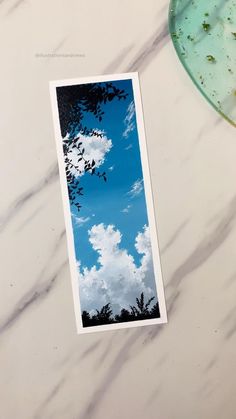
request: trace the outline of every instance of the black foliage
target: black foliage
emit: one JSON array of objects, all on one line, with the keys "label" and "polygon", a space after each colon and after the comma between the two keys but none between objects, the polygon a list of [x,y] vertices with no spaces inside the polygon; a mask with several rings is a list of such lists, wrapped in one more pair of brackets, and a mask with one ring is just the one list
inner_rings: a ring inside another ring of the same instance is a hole
[{"label": "black foliage", "polygon": [[[92,83],[88,84],[67,86],[56,87],[61,133],[63,139],[63,148],[67,181],[70,202],[76,206],[79,212],[81,205],[78,201],[79,196],[83,195],[83,189],[80,185],[80,178],[71,172],[73,168],[75,173],[79,174],[84,171],[103,179],[106,183],[107,179],[105,172],[101,173],[97,171],[95,161],[89,161],[84,158],[84,149],[78,133],[88,136],[93,136],[102,137],[102,134],[93,129],[84,126],[83,122],[84,114],[91,113],[101,122],[104,114],[103,107],[108,101],[111,101],[116,98],[117,100],[126,99],[127,95],[124,91],[117,88],[111,83]],[[70,157],[70,153],[73,149],[77,149],[77,162],[72,162]]]},{"label": "black foliage", "polygon": [[96,310],[97,311],[96,315],[90,316],[90,315],[87,311],[83,311],[82,314],[82,318],[84,328],[85,327],[89,326],[93,326],[105,324],[109,324],[114,323],[114,320],[112,316],[112,310],[110,306],[110,302],[109,304],[104,305],[100,311]]},{"label": "black foliage", "polygon": [[[81,206],[78,201],[78,197],[83,195],[83,187],[80,186],[80,177],[76,177],[72,172],[72,169],[75,169],[74,173],[80,174],[84,171],[103,179],[106,183],[107,180],[105,172],[101,172],[97,171],[96,166],[94,160],[90,161],[84,158],[84,154],[85,150],[82,147],[82,143],[79,136],[72,139],[67,139],[69,138],[63,140],[63,151],[64,155],[65,167],[67,182],[69,196],[70,202],[76,206],[79,212]],[[76,148],[77,161],[72,163],[72,159],[70,156],[71,151]],[[97,136],[102,134],[96,133]]]},{"label": "black foliage", "polygon": [[82,311],[82,318],[83,326],[86,327],[115,323],[135,321],[155,318],[159,318],[160,314],[158,300],[151,308],[150,306],[155,297],[153,297],[145,303],[144,298],[144,293],[141,293],[140,298],[136,298],[136,306],[130,306],[130,310],[122,308],[119,314],[113,315],[110,303],[106,304],[100,311],[98,309],[96,314],[91,316],[87,311]]},{"label": "black foliage", "polygon": [[56,88],[61,132],[63,139],[68,133],[72,137],[76,135],[76,133],[80,132],[85,135],[90,135],[92,130],[83,125],[83,120],[84,114],[88,112],[93,114],[100,123],[104,114],[102,107],[102,105],[116,98],[119,100],[126,99],[127,95],[123,90],[117,88],[110,82],[105,83],[90,83],[81,85],[63,86]]}]

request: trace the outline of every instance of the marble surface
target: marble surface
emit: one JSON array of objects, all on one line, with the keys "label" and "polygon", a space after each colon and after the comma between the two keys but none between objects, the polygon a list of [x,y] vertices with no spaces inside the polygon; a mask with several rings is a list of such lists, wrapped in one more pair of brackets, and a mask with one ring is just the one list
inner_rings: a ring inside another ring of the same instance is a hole
[{"label": "marble surface", "polygon": [[[168,4],[166,0],[128,1],[67,1],[0,0],[1,79],[0,83],[1,203],[0,367],[1,419],[131,419],[234,419],[236,410],[235,390],[236,380],[235,346],[236,342],[236,245],[236,164],[236,131],[214,111],[195,88],[178,60],[167,31],[167,16]],[[168,325],[147,327],[79,336],[76,331],[54,136],[48,86],[50,80],[137,70],[140,74],[145,122],[158,228],[169,321]]]}]

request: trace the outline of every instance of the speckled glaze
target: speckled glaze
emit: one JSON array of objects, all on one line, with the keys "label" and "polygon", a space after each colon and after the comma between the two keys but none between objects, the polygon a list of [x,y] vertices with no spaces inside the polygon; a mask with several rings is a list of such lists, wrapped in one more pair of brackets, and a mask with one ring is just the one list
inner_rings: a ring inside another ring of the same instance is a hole
[{"label": "speckled glaze", "polygon": [[236,4],[235,0],[209,0],[208,2],[196,0],[172,0],[170,5],[169,16],[169,22],[171,37],[178,55],[182,63],[190,76],[198,88],[219,113],[235,126],[236,124]]}]

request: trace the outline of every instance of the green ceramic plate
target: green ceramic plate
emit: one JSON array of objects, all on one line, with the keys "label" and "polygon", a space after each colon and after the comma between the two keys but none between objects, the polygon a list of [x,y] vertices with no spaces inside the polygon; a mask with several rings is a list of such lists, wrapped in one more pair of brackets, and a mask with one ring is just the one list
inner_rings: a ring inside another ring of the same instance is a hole
[{"label": "green ceramic plate", "polygon": [[172,0],[170,5],[169,20],[169,26],[172,39],[179,58],[190,76],[199,89],[216,110],[236,127],[236,0]]}]

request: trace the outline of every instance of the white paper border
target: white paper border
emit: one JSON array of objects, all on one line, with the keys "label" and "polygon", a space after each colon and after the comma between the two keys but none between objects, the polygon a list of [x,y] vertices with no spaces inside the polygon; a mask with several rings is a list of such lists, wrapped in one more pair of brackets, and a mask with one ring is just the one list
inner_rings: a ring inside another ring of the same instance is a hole
[{"label": "white paper border", "polygon": [[[164,292],[158,241],[152,192],[148,158],[145,135],[140,89],[138,73],[134,72],[127,73],[107,75],[52,81],[49,83],[56,143],[63,203],[67,238],[67,242],[71,276],[76,322],[78,333],[88,333],[102,331],[122,329],[133,327],[161,324],[167,323],[167,317]],[[127,79],[132,80],[138,135],[140,150],[147,210],[151,241],[156,286],[160,312],[160,318],[117,323],[107,325],[83,327],[80,303],[78,277],[76,265],[76,260],[73,236],[73,231],[69,200],[62,143],[59,115],[56,92],[56,87],[91,83],[122,80]]]}]

